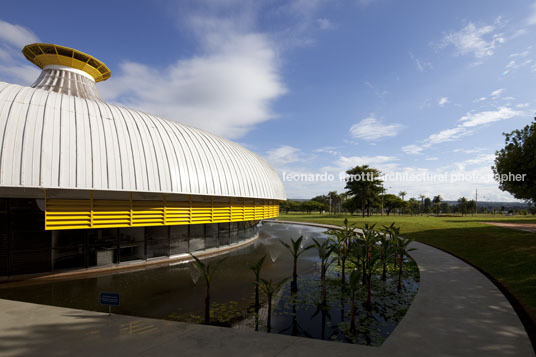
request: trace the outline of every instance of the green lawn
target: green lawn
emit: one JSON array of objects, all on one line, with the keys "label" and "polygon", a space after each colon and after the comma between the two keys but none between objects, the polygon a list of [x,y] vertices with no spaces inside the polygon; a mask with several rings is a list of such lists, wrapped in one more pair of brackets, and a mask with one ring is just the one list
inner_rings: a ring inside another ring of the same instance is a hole
[{"label": "green lawn", "polygon": [[360,226],[366,223],[376,223],[380,226],[394,222],[401,227],[401,232],[404,236],[413,238],[418,241],[436,246],[452,253],[470,262],[490,274],[512,293],[523,306],[530,316],[532,320],[536,325],[536,233],[527,232],[487,225],[479,222],[486,221],[493,221],[527,223],[536,223],[536,218],[532,216],[517,216],[511,217],[484,215],[461,217],[393,216],[374,216],[370,217],[321,215],[316,214],[283,214],[279,216],[279,220],[287,220],[342,225],[344,218],[348,217],[349,221]]}]

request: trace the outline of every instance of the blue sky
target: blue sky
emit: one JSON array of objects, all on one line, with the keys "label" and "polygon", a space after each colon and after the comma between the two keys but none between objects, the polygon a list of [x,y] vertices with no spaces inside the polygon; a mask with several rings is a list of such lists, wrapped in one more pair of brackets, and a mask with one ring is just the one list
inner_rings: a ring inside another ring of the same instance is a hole
[{"label": "blue sky", "polygon": [[396,1],[392,0],[320,1],[199,1],[164,1],[94,2],[88,7],[69,1],[20,1],[3,3],[0,15],[0,80],[30,85],[40,71],[25,61],[20,50],[25,44],[38,41],[70,46],[93,55],[107,64],[113,73],[111,79],[98,85],[103,96],[111,102],[138,108],[167,118],[199,127],[239,142],[265,158],[282,174],[332,174],[336,179],[307,182],[284,182],[289,198],[307,198],[333,190],[343,191],[344,184],[338,180],[338,174],[356,165],[368,164],[388,174],[421,174],[419,179],[389,180],[385,185],[390,193],[409,192],[406,197],[441,194],[445,199],[456,199],[461,196],[473,197],[477,187],[480,200],[514,200],[509,194],[500,191],[489,177],[495,151],[504,145],[503,133],[531,123],[535,111],[536,49],[533,45],[536,29],[536,4],[532,1]]}]

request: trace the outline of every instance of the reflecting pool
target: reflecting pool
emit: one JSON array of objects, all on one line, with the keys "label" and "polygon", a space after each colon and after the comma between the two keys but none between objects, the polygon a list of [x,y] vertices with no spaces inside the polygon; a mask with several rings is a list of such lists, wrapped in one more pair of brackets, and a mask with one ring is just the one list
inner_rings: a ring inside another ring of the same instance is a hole
[{"label": "reflecting pool", "polygon": [[[289,280],[280,294],[274,296],[271,333],[276,333],[360,344],[379,345],[389,336],[406,312],[418,289],[419,274],[416,264],[410,259],[405,264],[402,289],[397,291],[397,276],[392,266],[388,266],[389,275],[385,283],[378,277],[373,278],[372,291],[372,306],[365,308],[365,289],[359,290],[356,302],[356,331],[350,332],[348,296],[340,289],[340,266],[335,262],[327,272],[327,306],[321,304],[320,268],[317,252],[314,248],[303,253],[298,261],[298,294],[291,294]],[[12,288],[0,288],[0,298],[97,311],[108,311],[99,302],[99,292],[117,292],[121,294],[121,306],[113,308],[113,313],[197,323],[203,322],[205,287],[204,280],[191,263],[187,263],[118,274]],[[214,276],[211,286],[211,312],[213,324],[243,329],[255,328],[254,309],[254,273],[247,267],[267,255],[260,274],[262,278],[277,281],[292,275],[292,257],[279,241],[290,242],[290,238],[304,237],[303,246],[313,244],[313,238],[320,242],[328,238],[324,228],[265,222],[259,230],[259,238],[252,244],[238,250],[225,254],[226,259]],[[266,301],[261,294],[260,331],[266,331]],[[209,260],[219,260],[221,256]],[[348,278],[350,268],[346,268]]]}]

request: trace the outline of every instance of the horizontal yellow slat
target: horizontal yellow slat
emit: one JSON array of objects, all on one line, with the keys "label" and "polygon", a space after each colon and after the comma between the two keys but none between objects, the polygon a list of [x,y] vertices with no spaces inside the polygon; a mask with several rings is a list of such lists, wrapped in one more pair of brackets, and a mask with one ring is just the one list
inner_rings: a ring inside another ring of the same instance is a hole
[{"label": "horizontal yellow slat", "polygon": [[45,218],[47,222],[65,222],[69,221],[69,222],[78,220],[79,221],[88,220],[86,221],[90,222],[90,216],[86,216],[78,215],[76,216],[59,216],[47,217]]},{"label": "horizontal yellow slat", "polygon": [[64,221],[57,221],[47,222],[46,225],[48,225],[53,226],[51,225],[58,226],[73,225],[77,225],[90,224],[90,221],[88,220],[66,220]]},{"label": "horizontal yellow slat", "polygon": [[56,229],[78,229],[141,226],[176,225],[235,222],[257,220],[276,217],[279,213],[279,206],[272,201],[262,200],[236,199],[234,198],[225,202],[218,202],[154,201],[97,200],[85,200],[51,199],[45,201],[45,229],[49,230]]}]

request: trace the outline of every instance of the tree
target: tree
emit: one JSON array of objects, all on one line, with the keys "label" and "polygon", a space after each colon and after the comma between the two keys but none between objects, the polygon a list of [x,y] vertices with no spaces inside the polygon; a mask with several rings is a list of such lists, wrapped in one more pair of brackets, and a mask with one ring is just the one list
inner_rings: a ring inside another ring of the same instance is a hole
[{"label": "tree", "polygon": [[[532,202],[536,202],[536,117],[533,122],[520,130],[515,130],[510,133],[502,133],[505,137],[505,147],[496,152],[495,164],[492,169],[499,184],[499,188],[512,194],[515,198],[526,200]],[[527,175],[519,180],[510,178],[511,174],[518,175]]]},{"label": "tree", "polygon": [[398,193],[398,197],[399,195],[402,199],[403,201],[404,199],[407,194],[407,192],[405,191],[401,191]]},{"label": "tree", "polygon": [[298,211],[299,207],[300,207],[300,203],[295,201],[289,200],[288,200],[280,203],[280,210],[285,212],[287,215],[289,212],[290,211]]},{"label": "tree", "polygon": [[418,214],[420,209],[420,204],[418,200],[414,198],[410,198],[408,201],[408,207],[411,214]]},{"label": "tree", "polygon": [[430,198],[426,197],[424,200],[424,209],[425,213],[430,213],[432,206],[432,202]]},{"label": "tree", "polygon": [[195,256],[190,253],[190,254],[194,259],[194,267],[201,273],[204,278],[206,284],[205,307],[205,324],[210,324],[210,284],[213,277],[215,273],[223,262],[224,262],[226,258],[224,258],[212,263],[205,264]]},{"label": "tree", "polygon": [[424,200],[426,197],[425,195],[421,194],[420,193],[419,197],[421,201],[421,215],[423,214],[424,210]]},{"label": "tree", "polygon": [[445,202],[441,202],[440,205],[440,211],[444,213],[450,213],[451,211],[450,205],[449,204]]},{"label": "tree", "polygon": [[471,212],[472,216],[476,211],[477,207],[476,201],[475,200],[471,200],[467,202],[467,212]]},{"label": "tree", "polygon": [[462,216],[466,214],[467,212],[467,206],[468,202],[466,198],[464,197],[462,197],[458,199],[458,204],[457,206],[458,210],[462,215]]},{"label": "tree", "polygon": [[392,210],[403,207],[403,205],[404,201],[400,198],[397,196],[393,194],[385,194],[383,198],[384,203],[384,207],[388,216]]},{"label": "tree", "polygon": [[330,206],[330,197],[326,195],[321,195],[319,196],[314,197],[310,200],[313,202],[315,202],[316,207],[313,208],[316,209],[317,209],[321,207],[321,210],[328,210]]},{"label": "tree", "polygon": [[436,195],[438,196],[434,196],[432,201],[434,206],[434,210],[437,215],[440,213],[441,213],[441,203],[442,199],[441,195]]},{"label": "tree", "polygon": [[307,212],[305,213],[309,214],[314,211],[318,211],[320,213],[326,209],[326,205],[320,202],[311,200],[312,201],[306,201],[301,203],[301,210]]},{"label": "tree", "polygon": [[350,198],[343,201],[345,202],[342,203],[342,207],[346,210],[352,215],[355,214],[353,213],[359,209],[359,208],[357,200],[354,199],[354,198]]},{"label": "tree", "polygon": [[341,204],[339,202],[340,198],[337,192],[338,191],[330,191],[328,194],[329,200],[330,214],[333,213],[335,214],[336,212],[336,207]]},{"label": "tree", "polygon": [[371,168],[367,165],[357,166],[345,172],[350,176],[346,180],[346,188],[356,201],[357,206],[361,208],[362,216],[365,217],[365,211],[368,211],[368,215],[370,216],[370,208],[374,206],[378,200],[378,198],[382,191],[382,182],[379,178],[381,173],[378,169]]},{"label": "tree", "polygon": [[293,269],[291,289],[292,294],[297,292],[297,261],[300,255],[310,248],[314,247],[311,245],[304,248],[301,247],[303,239],[303,236],[301,236],[296,240],[291,239],[291,243],[290,245],[280,240],[280,243],[289,251],[292,256],[293,260]]}]

